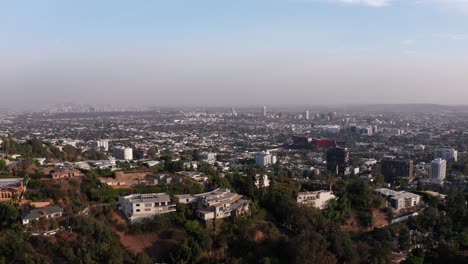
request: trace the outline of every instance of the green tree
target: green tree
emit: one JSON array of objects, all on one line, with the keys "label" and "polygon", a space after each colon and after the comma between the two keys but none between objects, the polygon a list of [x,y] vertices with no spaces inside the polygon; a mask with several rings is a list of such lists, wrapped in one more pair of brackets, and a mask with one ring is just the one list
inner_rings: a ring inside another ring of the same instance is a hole
[{"label": "green tree", "polygon": [[12,224],[18,217],[19,216],[19,212],[18,210],[13,204],[9,203],[0,203],[0,225],[3,226],[8,226]]},{"label": "green tree", "polygon": [[0,160],[0,172],[5,170],[7,167],[6,161],[4,160]]}]

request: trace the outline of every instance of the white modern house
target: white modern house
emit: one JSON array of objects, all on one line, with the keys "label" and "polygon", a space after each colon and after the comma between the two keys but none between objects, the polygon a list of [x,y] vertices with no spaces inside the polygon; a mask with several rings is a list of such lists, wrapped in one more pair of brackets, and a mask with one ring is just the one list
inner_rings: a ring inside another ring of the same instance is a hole
[{"label": "white modern house", "polygon": [[297,203],[300,204],[308,206],[312,206],[321,210],[327,208],[329,204],[330,200],[335,199],[336,197],[331,191],[319,190],[321,191],[305,192],[299,192],[298,195],[297,199]]},{"label": "white modern house", "polygon": [[152,193],[148,194],[134,194],[126,196],[120,196],[118,200],[119,202],[119,209],[123,212],[125,216],[132,224],[139,222],[145,218],[151,218],[157,215],[168,213],[176,211],[176,205],[171,202],[170,196],[164,193]]},{"label": "white modern house", "polygon": [[232,193],[229,189],[223,189],[219,188],[209,192],[192,195],[176,195],[176,200],[183,204],[195,202],[198,204],[198,208],[196,212],[197,217],[205,221],[220,219],[243,214],[249,211],[250,200],[246,199],[243,199],[243,196],[236,193]]},{"label": "white modern house", "polygon": [[418,205],[421,201],[421,196],[409,192],[403,191],[395,191],[390,189],[384,188],[378,188],[380,189],[375,189],[375,192],[381,196],[387,199],[387,200],[391,206],[393,208],[397,211],[407,208],[413,207]]}]

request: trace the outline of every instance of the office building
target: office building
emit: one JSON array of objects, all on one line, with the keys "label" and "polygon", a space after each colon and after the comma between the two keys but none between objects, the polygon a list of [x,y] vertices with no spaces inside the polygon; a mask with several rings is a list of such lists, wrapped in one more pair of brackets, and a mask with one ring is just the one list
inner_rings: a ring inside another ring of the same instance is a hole
[{"label": "office building", "polygon": [[446,175],[446,167],[447,163],[446,160],[440,159],[442,158],[437,158],[431,162],[430,171],[430,176],[432,179],[443,180],[445,179]]},{"label": "office building", "polygon": [[267,107],[265,106],[263,106],[262,111],[264,117],[268,116],[267,115]]},{"label": "office building", "polygon": [[456,162],[457,162],[458,158],[458,151],[452,148],[441,148],[439,149],[435,149],[433,153],[434,159],[440,158],[445,160],[448,161],[452,160]]},{"label": "office building", "polygon": [[118,147],[114,149],[114,155],[116,159],[121,160],[133,160],[133,150],[132,148]]},{"label": "office building", "polygon": [[385,156],[381,162],[381,172],[385,179],[385,181],[390,183],[403,179],[410,183],[413,177],[413,170],[414,166],[412,160],[405,160],[397,159],[393,156]]},{"label": "office building", "polygon": [[305,111],[305,119],[308,120],[310,119],[310,112],[309,111]]},{"label": "office building", "polygon": [[151,218],[157,215],[168,213],[176,211],[176,205],[171,202],[170,196],[164,193],[152,193],[148,194],[134,194],[126,196],[120,196],[118,199],[119,204],[119,208],[124,214],[131,224],[136,223],[141,221],[146,218]]},{"label": "office building", "polygon": [[344,174],[348,171],[349,167],[349,152],[347,148],[341,148],[337,147],[335,148],[331,148],[327,150],[327,170],[337,174]]}]

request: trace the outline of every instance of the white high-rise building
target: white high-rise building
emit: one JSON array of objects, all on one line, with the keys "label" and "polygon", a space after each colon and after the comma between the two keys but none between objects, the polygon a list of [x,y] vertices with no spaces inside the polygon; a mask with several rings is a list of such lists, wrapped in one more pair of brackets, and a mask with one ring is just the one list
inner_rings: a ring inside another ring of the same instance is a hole
[{"label": "white high-rise building", "polygon": [[268,166],[276,163],[277,160],[275,155],[270,154],[268,150],[267,152],[262,152],[255,154],[255,161],[257,165],[264,166]]},{"label": "white high-rise building", "polygon": [[231,111],[232,116],[237,116],[237,113],[234,107],[233,108],[232,106]]},{"label": "white high-rise building", "polygon": [[439,148],[441,149],[436,149],[433,154],[435,159],[440,158],[446,160],[446,161],[453,160],[456,162],[457,162],[458,158],[458,151],[452,148]]},{"label": "white high-rise building", "polygon": [[121,160],[133,160],[133,150],[134,149],[130,148],[119,147],[114,149],[114,155],[116,159]]},{"label": "white high-rise building", "polygon": [[310,119],[310,112],[309,111],[305,111],[305,119],[308,120]]},{"label": "white high-rise building", "polygon": [[436,179],[440,180],[444,180],[446,176],[446,164],[447,164],[446,160],[439,158],[437,158],[431,162],[430,173],[430,177]]},{"label": "white high-rise building", "polygon": [[263,116],[266,117],[267,115],[267,107],[265,106],[263,106]]},{"label": "white high-rise building", "polygon": [[100,147],[104,148],[105,151],[108,151],[109,149],[109,141],[107,140],[99,140],[91,142],[91,146],[94,148],[102,148]]}]

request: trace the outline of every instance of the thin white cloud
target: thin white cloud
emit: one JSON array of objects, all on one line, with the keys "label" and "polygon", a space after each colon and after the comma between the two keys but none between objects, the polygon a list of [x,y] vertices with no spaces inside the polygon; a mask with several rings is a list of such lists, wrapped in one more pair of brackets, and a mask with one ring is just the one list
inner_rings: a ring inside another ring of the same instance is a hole
[{"label": "thin white cloud", "polygon": [[381,7],[390,5],[393,0],[327,0],[330,2],[337,2],[345,4],[356,5],[362,5],[376,7]]}]

